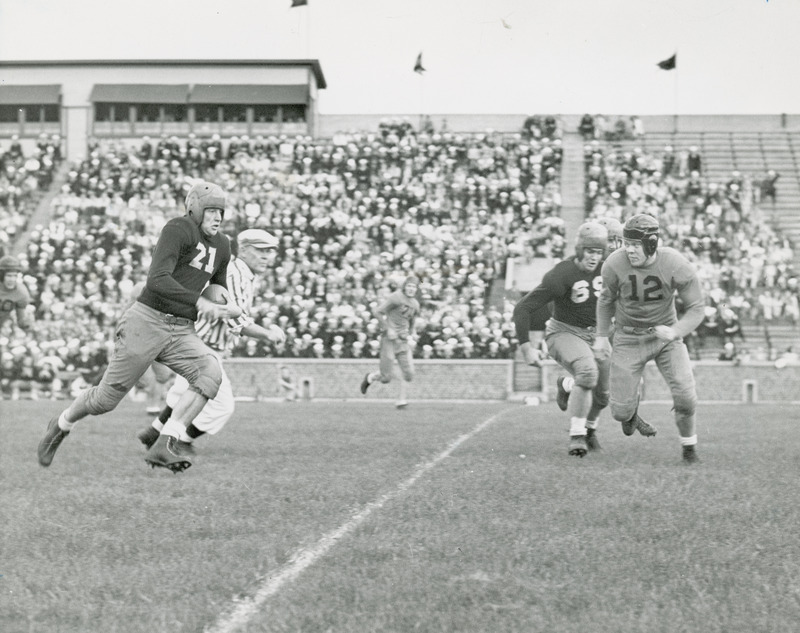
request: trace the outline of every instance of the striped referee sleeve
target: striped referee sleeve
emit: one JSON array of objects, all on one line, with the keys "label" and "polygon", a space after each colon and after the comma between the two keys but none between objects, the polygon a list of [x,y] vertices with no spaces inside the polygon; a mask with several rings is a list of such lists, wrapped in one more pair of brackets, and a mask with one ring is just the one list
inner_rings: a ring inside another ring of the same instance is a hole
[{"label": "striped referee sleeve", "polygon": [[243,310],[243,314],[237,318],[229,319],[211,320],[204,316],[200,316],[196,323],[196,331],[205,344],[215,350],[222,351],[226,349],[231,333],[238,334],[242,328],[253,322],[252,318],[247,315],[252,306],[254,291],[254,276],[246,264],[237,258],[233,258],[229,264],[226,279],[231,302],[235,303]]}]

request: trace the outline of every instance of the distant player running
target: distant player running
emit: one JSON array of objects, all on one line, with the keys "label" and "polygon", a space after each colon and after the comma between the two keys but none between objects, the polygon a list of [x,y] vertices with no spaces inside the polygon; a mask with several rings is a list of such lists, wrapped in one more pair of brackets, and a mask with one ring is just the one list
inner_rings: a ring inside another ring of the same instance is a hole
[{"label": "distant player running", "polygon": [[[609,256],[602,267],[603,289],[597,308],[597,335],[594,348],[599,358],[611,358],[610,382],[612,416],[621,423],[624,434],[630,436],[642,421],[638,413],[639,398],[638,389],[645,365],[653,359],[669,387],[673,398],[675,420],[679,431],[684,461],[691,464],[697,460],[695,447],[697,443],[695,416],[697,399],[695,383],[688,351],[682,337],[692,332],[703,320],[705,303],[699,279],[691,263],[677,251],[668,247],[659,247],[659,226],[657,220],[649,215],[640,214],[632,216],[625,224],[623,231],[624,247]],[[675,305],[675,293],[685,305],[685,314],[678,320]],[[608,337],[612,319],[615,319],[612,351]]]},{"label": "distant player running", "polygon": [[182,430],[192,422],[208,401],[216,396],[222,378],[219,363],[195,332],[195,321],[199,313],[207,313],[213,318],[231,318],[242,314],[237,306],[216,304],[200,295],[208,282],[225,286],[227,266],[231,256],[230,241],[219,230],[224,215],[225,195],[219,186],[201,181],[191,187],[185,201],[186,215],[169,220],[163,228],[153,252],[152,262],[145,287],[138,299],[121,317],[115,332],[115,347],[107,368],[99,384],[79,394],[65,411],[51,419],[38,448],[38,461],[43,466],[49,466],[58,448],[77,422],[88,415],[100,415],[114,409],[154,361],[159,361],[187,380],[191,387],[177,403],[171,419],[145,457],[146,463],[179,472],[191,466],[191,461],[177,443]]},{"label": "distant player running", "polygon": [[10,254],[0,258],[0,329],[10,319],[16,317],[16,324],[25,331],[32,327],[32,320],[29,315],[27,309],[31,302],[31,297],[26,287],[19,282],[20,275],[22,268],[18,259]]},{"label": "distant player running", "polygon": [[396,406],[401,409],[407,405],[405,390],[407,382],[413,381],[414,372],[409,341],[415,337],[414,321],[420,310],[420,304],[415,297],[419,287],[419,280],[414,276],[408,276],[398,290],[392,292],[376,311],[381,321],[382,331],[380,346],[379,371],[367,373],[361,383],[360,388],[362,394],[366,394],[370,385],[377,381],[387,384],[391,381],[394,361],[396,360],[401,370],[402,378],[400,393]]}]

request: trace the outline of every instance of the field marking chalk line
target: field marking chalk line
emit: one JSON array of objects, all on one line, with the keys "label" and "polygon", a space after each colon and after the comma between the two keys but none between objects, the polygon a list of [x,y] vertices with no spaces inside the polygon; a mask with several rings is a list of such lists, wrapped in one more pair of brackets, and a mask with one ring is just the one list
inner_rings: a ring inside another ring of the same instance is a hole
[{"label": "field marking chalk line", "polygon": [[512,408],[500,412],[481,422],[470,431],[453,440],[446,449],[427,462],[419,466],[409,478],[399,484],[395,489],[368,503],[348,521],[336,529],[322,536],[314,546],[298,550],[285,565],[278,569],[275,574],[265,578],[252,596],[240,600],[234,599],[234,603],[229,613],[221,615],[211,628],[205,629],[207,633],[233,633],[238,630],[250,620],[269,597],[277,593],[280,588],[293,580],[330,550],[336,542],[362,524],[373,512],[382,508],[385,504],[410,488],[426,473],[445,459],[461,445],[494,423],[502,416],[509,412],[519,410]]}]

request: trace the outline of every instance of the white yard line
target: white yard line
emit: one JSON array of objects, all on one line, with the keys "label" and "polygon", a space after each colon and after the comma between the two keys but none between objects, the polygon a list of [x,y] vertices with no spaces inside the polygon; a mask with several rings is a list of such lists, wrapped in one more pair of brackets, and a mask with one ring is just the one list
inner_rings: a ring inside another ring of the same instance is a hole
[{"label": "white yard line", "polygon": [[220,616],[211,628],[206,629],[207,633],[232,633],[239,630],[254,616],[269,597],[277,593],[283,586],[297,578],[302,572],[320,559],[343,537],[362,524],[375,511],[380,509],[388,502],[409,489],[425,474],[445,459],[462,444],[476,435],[495,422],[508,411],[518,411],[513,408],[501,412],[483,421],[470,431],[452,441],[446,449],[429,461],[417,467],[411,476],[388,493],[367,504],[348,521],[333,531],[323,535],[314,546],[297,551],[286,564],[277,570],[275,574],[265,577],[253,596],[242,599],[235,599],[228,612]]}]

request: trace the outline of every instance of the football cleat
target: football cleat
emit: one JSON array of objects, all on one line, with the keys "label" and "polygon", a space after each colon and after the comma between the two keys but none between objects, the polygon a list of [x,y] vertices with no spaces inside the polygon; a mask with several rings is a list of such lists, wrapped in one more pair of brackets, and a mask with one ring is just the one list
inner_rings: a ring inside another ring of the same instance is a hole
[{"label": "football cleat", "polygon": [[642,419],[638,414],[635,415],[636,421],[636,430],[642,435],[646,437],[652,437],[656,435],[657,429],[653,426]]},{"label": "football cleat", "polygon": [[699,458],[696,452],[694,444],[687,446],[682,446],[682,458],[684,463],[689,464],[699,463]]},{"label": "football cleat", "polygon": [[161,433],[149,424],[148,427],[137,433],[137,438],[147,449],[151,448],[158,438]]},{"label": "football cleat", "polygon": [[161,434],[148,451],[145,457],[145,461],[153,467],[161,467],[169,469],[174,473],[181,472],[191,466],[192,462],[185,453],[181,450],[178,439],[174,437]]},{"label": "football cleat", "polygon": [[565,377],[562,376],[558,378],[556,382],[557,388],[556,402],[558,406],[561,411],[566,411],[568,407],[569,393],[564,389],[563,385]]},{"label": "football cleat", "polygon": [[404,409],[408,406],[408,402],[404,400],[400,401],[397,401],[395,405],[397,409]]},{"label": "football cleat", "polygon": [[176,449],[184,455],[192,456],[196,455],[196,451],[194,447],[192,442],[188,442],[178,439],[176,443]]},{"label": "football cleat", "polygon": [[637,429],[641,435],[648,437],[655,436],[657,432],[656,428],[645,421],[640,417],[637,411],[628,421],[624,421],[621,423],[623,432],[626,436],[632,436]]},{"label": "football cleat", "polygon": [[587,428],[586,442],[588,450],[591,451],[601,450],[601,446],[598,439],[596,429],[592,428]]},{"label": "football cleat", "polygon": [[38,446],[38,460],[41,466],[48,467],[51,463],[58,448],[62,441],[70,432],[62,430],[58,425],[58,414],[49,421],[45,434]]},{"label": "football cleat", "polygon": [[568,451],[569,455],[580,457],[584,457],[588,450],[586,436],[570,436],[569,450]]},{"label": "football cleat", "polygon": [[360,388],[361,393],[365,395],[366,394],[370,384],[369,379],[369,373],[366,373],[361,383]]}]

